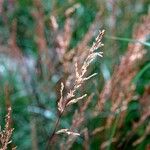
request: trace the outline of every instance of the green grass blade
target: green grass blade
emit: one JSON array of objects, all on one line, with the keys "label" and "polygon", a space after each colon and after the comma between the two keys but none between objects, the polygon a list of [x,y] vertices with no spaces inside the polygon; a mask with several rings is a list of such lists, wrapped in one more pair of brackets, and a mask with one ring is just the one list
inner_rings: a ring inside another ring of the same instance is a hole
[{"label": "green grass blade", "polygon": [[118,37],[112,36],[107,36],[106,34],[105,38],[115,40],[123,41],[128,42],[139,43],[146,46],[150,47],[150,43],[148,42],[143,42],[138,40],[127,38]]},{"label": "green grass blade", "polygon": [[148,64],[144,66],[136,76],[133,81],[134,84],[138,83],[137,82],[141,77],[144,73],[146,71],[149,69],[150,69],[150,63],[148,63]]}]

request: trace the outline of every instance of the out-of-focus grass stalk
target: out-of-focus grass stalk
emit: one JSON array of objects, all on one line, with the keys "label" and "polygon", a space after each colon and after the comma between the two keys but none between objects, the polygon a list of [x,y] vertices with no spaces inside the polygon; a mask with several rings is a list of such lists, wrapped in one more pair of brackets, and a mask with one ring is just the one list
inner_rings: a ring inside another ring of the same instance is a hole
[{"label": "out-of-focus grass stalk", "polygon": [[119,122],[119,117],[120,119],[119,112],[117,115],[113,126],[112,129],[109,141],[109,146],[108,144],[107,150],[110,150],[111,148],[111,144],[116,131],[118,122]]}]

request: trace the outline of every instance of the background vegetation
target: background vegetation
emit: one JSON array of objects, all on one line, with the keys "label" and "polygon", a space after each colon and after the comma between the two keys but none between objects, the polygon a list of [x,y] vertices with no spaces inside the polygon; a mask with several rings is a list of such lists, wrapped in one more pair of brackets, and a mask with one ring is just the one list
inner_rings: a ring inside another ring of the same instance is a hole
[{"label": "background vegetation", "polygon": [[[50,149],[90,149],[94,150],[101,149],[119,149],[123,150],[135,149],[139,150],[150,149],[150,4],[149,0],[57,0],[0,0],[0,122],[2,130],[5,125],[5,116],[10,105],[12,109],[10,125],[14,129],[8,149],[11,149],[16,146],[18,150],[26,150],[31,149],[35,150]],[[87,93],[87,97],[72,105],[67,108],[61,117],[57,107],[60,97],[61,81],[65,84],[63,96],[73,87],[75,72],[75,61],[81,67],[87,55],[88,50],[92,45],[95,38],[98,34],[99,29],[105,29],[105,34],[102,40],[104,46],[99,48],[103,53],[103,58],[96,57],[89,67],[87,74],[97,73],[97,75],[86,81],[76,93],[77,98]],[[65,133],[52,136],[55,127],[56,131],[66,128],[75,133],[80,133],[80,136],[75,136],[73,133],[68,135]],[[56,120],[60,118],[59,125],[56,127]],[[52,140],[52,142],[47,141]]]}]

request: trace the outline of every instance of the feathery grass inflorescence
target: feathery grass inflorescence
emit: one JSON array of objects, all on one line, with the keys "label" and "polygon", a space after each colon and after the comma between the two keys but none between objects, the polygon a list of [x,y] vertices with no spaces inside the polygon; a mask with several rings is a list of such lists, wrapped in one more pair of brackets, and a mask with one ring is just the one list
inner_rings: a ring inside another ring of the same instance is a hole
[{"label": "feathery grass inflorescence", "polygon": [[87,96],[87,94],[83,94],[82,96],[78,97],[76,97],[76,94],[79,89],[83,84],[83,83],[91,78],[97,74],[95,73],[87,77],[86,76],[87,70],[89,66],[92,62],[97,56],[102,57],[102,53],[104,52],[97,52],[97,49],[103,46],[103,45],[101,42],[102,39],[105,31],[104,30],[100,31],[95,41],[90,49],[89,49],[87,57],[86,57],[84,62],[80,70],[78,67],[77,61],[75,64],[75,81],[72,88],[70,87],[69,93],[68,91],[65,97],[63,94],[64,88],[65,86],[63,82],[61,82],[60,94],[60,98],[58,102],[58,106],[59,114],[58,118],[56,121],[56,123],[53,131],[51,135],[48,139],[48,143],[47,148],[49,147],[49,144],[51,144],[56,134],[65,133],[69,135],[79,135],[79,134],[75,132],[68,129],[61,129],[57,131],[58,126],[61,118],[64,112],[66,107],[73,104],[79,102],[77,101],[81,100]]},{"label": "feathery grass inflorescence", "polygon": [[[99,111],[102,112],[105,110],[105,104],[109,101],[111,104],[110,110],[111,112],[106,119],[106,125],[105,130],[108,130],[112,128],[112,124],[116,125],[115,126],[114,131],[118,133],[117,134],[112,136],[110,140],[110,139],[105,142],[101,144],[101,149],[104,149],[110,145],[110,141],[111,141],[111,143],[115,142],[120,144],[119,146],[124,145],[120,143],[120,139],[121,135],[118,134],[119,129],[122,129],[124,126],[127,113],[129,109],[129,105],[132,100],[139,100],[139,103],[141,103],[141,116],[139,120],[139,121],[134,122],[133,120],[132,125],[131,124],[132,129],[126,136],[125,135],[122,143],[128,142],[128,139],[130,139],[135,135],[137,134],[138,130],[144,123],[148,126],[150,125],[145,122],[147,121],[150,114],[149,109],[149,87],[146,88],[144,93],[142,97],[139,99],[139,95],[137,95],[136,90],[136,85],[137,79],[135,78],[138,73],[140,69],[140,67],[145,61],[145,54],[148,53],[145,48],[143,43],[147,41],[147,37],[149,36],[150,32],[150,27],[149,29],[150,21],[150,16],[148,15],[142,18],[142,22],[136,27],[133,33],[133,39],[139,42],[134,42],[129,43],[127,51],[124,56],[123,56],[119,65],[115,69],[113,74],[111,78],[106,84],[100,94],[99,105]],[[141,143],[147,136],[149,132],[149,127],[146,127],[145,131],[142,136],[138,138],[135,142],[133,142],[132,146],[135,146]],[[120,120],[115,122],[114,124],[115,120]]]},{"label": "feathery grass inflorescence", "polygon": [[60,94],[61,92],[61,97],[58,103],[58,110],[62,113],[64,111],[65,107],[75,103],[84,98],[88,95],[87,94],[83,94],[83,95],[77,98],[76,97],[76,93],[79,88],[83,85],[83,83],[91,78],[97,74],[95,73],[87,77],[85,75],[89,66],[94,59],[98,56],[102,57],[102,52],[97,52],[96,50],[102,46],[104,45],[101,42],[102,38],[104,34],[104,30],[101,31],[99,31],[99,33],[96,39],[88,53],[88,55],[80,69],[78,68],[78,64],[76,61],[75,66],[75,81],[72,89],[68,92],[66,97],[63,96],[64,84],[65,83],[61,83],[61,87]]},{"label": "feathery grass inflorescence", "polygon": [[[12,134],[13,130],[11,127],[11,107],[9,107],[8,110],[8,112],[5,119],[6,124],[5,122],[5,126],[4,130],[1,130],[0,133],[0,140],[1,146],[0,150],[7,150],[9,144],[12,142],[11,139]],[[14,150],[16,149],[14,148],[13,148]]]},{"label": "feathery grass inflorescence", "polygon": [[[111,99],[112,104],[111,108],[111,112],[113,113],[118,112],[119,109],[121,112],[121,116],[120,125],[123,119],[124,120],[124,113],[127,108],[128,103],[132,100],[135,94],[135,86],[132,81],[138,72],[141,64],[144,62],[144,57],[146,53],[146,51],[142,42],[146,42],[147,38],[147,37],[150,33],[150,29],[148,28],[150,23],[149,20],[149,15],[147,16],[142,18],[142,23],[137,26],[133,34],[133,39],[134,39],[141,42],[140,44],[139,42],[133,43],[129,43],[127,52],[126,53],[122,58],[119,66],[115,69],[111,79],[107,82],[102,91],[100,95],[99,104],[99,108],[101,112],[104,108],[104,105],[108,99]],[[114,116],[111,115],[108,119],[108,126],[111,126]]]}]

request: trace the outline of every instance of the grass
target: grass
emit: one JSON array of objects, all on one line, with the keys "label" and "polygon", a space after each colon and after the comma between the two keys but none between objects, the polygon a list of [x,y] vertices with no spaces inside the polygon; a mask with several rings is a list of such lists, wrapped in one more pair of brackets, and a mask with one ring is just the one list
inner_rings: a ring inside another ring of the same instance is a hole
[{"label": "grass", "polygon": [[[23,0],[19,1],[2,1],[2,5],[0,5],[0,102],[0,123],[2,127],[0,135],[0,149],[11,149],[15,147],[22,150],[33,149],[33,150],[44,149],[95,149],[125,149],[135,149],[139,150],[148,149],[150,140],[149,137],[149,108],[150,84],[149,71],[150,65],[149,50],[150,44],[147,38],[150,34],[149,28],[150,24],[150,18],[148,10],[149,4],[147,0],[123,1],[94,1],[90,0],[66,1],[53,0],[47,1],[36,0],[30,1]],[[10,106],[12,109],[11,116],[7,111]],[[106,29],[104,38],[102,38],[104,33],[98,30]],[[11,119],[11,122],[4,119],[5,115]],[[5,127],[10,123],[11,129]],[[4,133],[7,133],[4,138]]]}]

